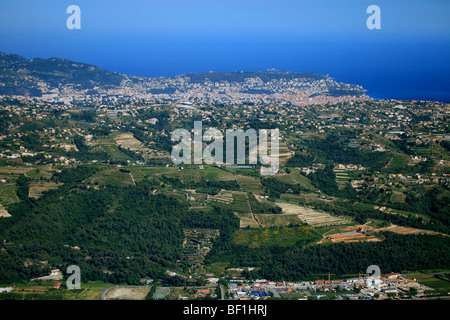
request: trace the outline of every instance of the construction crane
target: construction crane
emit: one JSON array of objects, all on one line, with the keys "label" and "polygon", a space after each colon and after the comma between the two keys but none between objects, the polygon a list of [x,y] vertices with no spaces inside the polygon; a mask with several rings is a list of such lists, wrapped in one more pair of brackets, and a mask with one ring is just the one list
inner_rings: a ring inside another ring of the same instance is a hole
[{"label": "construction crane", "polygon": [[341,275],[345,277],[348,276],[358,276],[358,282],[361,282],[361,276],[369,276],[370,274],[363,273],[360,273],[356,274],[347,274]]},{"label": "construction crane", "polygon": [[325,274],[314,274],[317,275],[328,275],[328,283],[330,283],[331,275],[335,275],[336,274],[327,273]]}]

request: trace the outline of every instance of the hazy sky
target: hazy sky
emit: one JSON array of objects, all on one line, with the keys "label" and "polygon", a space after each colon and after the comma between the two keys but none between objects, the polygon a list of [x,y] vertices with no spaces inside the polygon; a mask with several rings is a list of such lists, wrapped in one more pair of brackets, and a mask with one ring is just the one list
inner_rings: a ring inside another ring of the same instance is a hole
[{"label": "hazy sky", "polygon": [[[440,87],[433,84],[435,90],[446,90],[450,85],[450,1],[444,0],[256,0],[78,0],[0,0],[0,51],[29,57],[61,57],[97,65],[109,70],[138,75],[150,76],[173,75],[189,72],[255,70],[271,68],[328,73],[339,80],[373,86],[384,84],[389,80],[392,85],[406,84],[420,90],[423,83],[430,85],[429,78],[439,79]],[[66,10],[69,5],[78,5],[81,10],[81,30],[69,30],[66,26],[67,15]],[[381,10],[381,30],[368,30],[366,8],[371,5],[378,5]],[[389,79],[385,79],[387,71],[391,72]]]}]

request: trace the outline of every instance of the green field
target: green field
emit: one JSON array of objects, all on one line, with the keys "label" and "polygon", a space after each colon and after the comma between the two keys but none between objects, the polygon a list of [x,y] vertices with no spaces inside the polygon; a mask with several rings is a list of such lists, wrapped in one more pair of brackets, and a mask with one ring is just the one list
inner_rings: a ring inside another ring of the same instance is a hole
[{"label": "green field", "polygon": [[235,180],[235,176],[231,173],[216,167],[207,167],[203,169],[197,168],[189,168],[181,170],[176,169],[176,171],[171,171],[163,174],[167,176],[167,177],[176,178],[180,179],[183,183],[194,182],[198,182],[204,179],[212,181],[216,180],[221,181],[230,181]]},{"label": "green field", "polygon": [[426,273],[418,272],[412,272],[414,273],[409,273],[406,275],[407,279],[416,279],[416,281],[433,289],[437,290],[441,289],[450,290],[450,282],[448,276],[448,272],[447,275],[438,275],[434,276]]},{"label": "green field", "polygon": [[240,175],[237,175],[236,178],[241,190],[243,191],[250,192],[254,194],[260,195],[264,194],[264,190],[262,186],[261,185],[260,180],[252,177]]},{"label": "green field", "polygon": [[97,173],[92,176],[86,180],[86,183],[91,184],[95,184],[109,186],[128,186],[133,184],[133,181],[131,177],[130,173],[122,172],[117,168],[110,168]]},{"label": "green field", "polygon": [[242,192],[233,192],[233,202],[231,208],[234,211],[238,213],[247,213],[251,212],[251,210],[247,194]]},{"label": "green field", "polygon": [[396,154],[392,159],[389,165],[389,168],[395,170],[397,170],[405,168],[408,164],[410,159],[409,156]]},{"label": "green field", "polygon": [[280,226],[299,225],[304,224],[301,220],[298,215],[292,214],[255,214],[256,219],[257,218],[260,223],[262,227],[276,227]]},{"label": "green field", "polygon": [[280,181],[285,182],[291,184],[298,184],[303,187],[308,189],[315,190],[315,187],[311,184],[310,180],[300,173],[300,169],[291,169],[291,172],[288,174],[279,174],[272,176],[275,178]]},{"label": "green field", "polygon": [[31,178],[34,179],[38,179],[42,178],[49,179],[52,177],[54,171],[50,165],[46,165],[44,166],[40,166],[36,168],[30,170],[26,172],[26,176]]},{"label": "green field", "polygon": [[131,166],[127,166],[127,170],[131,171],[132,175],[136,182],[155,177],[156,176],[160,176],[165,173],[171,172],[178,171],[178,168],[174,167],[149,167]]},{"label": "green field", "polygon": [[0,203],[5,206],[20,201],[15,192],[17,187],[15,184],[9,183],[3,183],[5,184],[0,184]]},{"label": "green field", "polygon": [[28,167],[15,167],[7,166],[4,166],[0,167],[0,179],[12,180],[16,180],[19,176],[20,174],[24,174],[25,175],[30,171],[35,170]]},{"label": "green field", "polygon": [[113,136],[107,136],[109,137],[98,139],[98,143],[105,152],[109,154],[114,161],[123,161],[132,160],[128,155],[124,153],[119,150]]},{"label": "green field", "polygon": [[391,201],[394,203],[404,203],[405,201],[406,195],[401,192],[397,191],[393,191],[391,197]]},{"label": "green field", "polygon": [[333,197],[326,196],[323,198],[318,195],[320,194],[314,193],[302,193],[298,195],[292,194],[282,194],[280,198],[282,201],[295,204],[305,204],[309,205],[310,204],[328,202],[333,201]]}]

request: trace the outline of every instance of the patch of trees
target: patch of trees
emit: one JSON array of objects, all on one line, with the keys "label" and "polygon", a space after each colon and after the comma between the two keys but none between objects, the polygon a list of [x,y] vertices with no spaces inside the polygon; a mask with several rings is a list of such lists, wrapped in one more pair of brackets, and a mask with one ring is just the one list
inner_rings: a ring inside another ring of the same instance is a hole
[{"label": "patch of trees", "polygon": [[99,127],[94,127],[96,128],[92,128],[90,131],[91,134],[97,137],[104,137],[109,135],[110,134],[110,130],[105,128]]},{"label": "patch of trees", "polygon": [[155,110],[148,108],[144,109],[139,109],[138,112],[138,117],[143,121],[155,118],[159,120],[153,125],[151,125],[151,127],[160,130],[164,129],[169,123],[170,113],[169,111],[161,111]]},{"label": "patch of trees", "polygon": [[[99,190],[87,189],[59,189],[50,191],[37,200],[17,203],[7,208],[13,217],[1,221],[0,238],[7,240],[8,244],[0,254],[0,269],[5,271],[0,273],[0,282],[25,281],[31,278],[48,274],[48,270],[42,267],[39,261],[48,261],[48,266],[65,270],[69,264],[76,264],[81,268],[84,281],[93,280],[101,280],[116,283],[138,284],[140,279],[145,277],[164,278],[164,269],[169,268],[176,268],[176,263],[180,256],[184,238],[183,229],[192,227],[215,228],[225,233],[239,226],[239,220],[232,212],[218,208],[209,213],[189,212],[186,204],[164,195],[151,195],[152,187],[145,183],[125,188],[113,187],[103,188]],[[69,177],[77,172],[70,169],[64,177]],[[26,266],[23,261],[32,261],[32,266]],[[72,249],[78,245],[79,250]]]},{"label": "patch of trees", "polygon": [[79,151],[80,152],[86,152],[88,151],[88,147],[87,146],[84,142],[84,138],[83,137],[79,135],[75,135],[73,139],[76,147]]},{"label": "patch of trees", "polygon": [[44,154],[40,153],[39,153],[34,156],[22,156],[22,158],[23,162],[28,163],[39,163],[43,164],[51,162],[50,161],[50,160],[45,158]]},{"label": "patch of trees", "polygon": [[375,157],[373,152],[361,150],[358,148],[351,148],[347,146],[352,133],[340,133],[342,134],[331,133],[324,139],[313,139],[306,142],[306,147],[309,153],[314,156],[329,162],[347,164],[358,164],[378,170],[382,168],[389,162],[390,158],[388,154],[377,152]]},{"label": "patch of trees", "polygon": [[307,175],[308,179],[310,179],[312,185],[319,189],[325,193],[329,195],[336,195],[338,192],[338,186],[336,180],[336,176],[333,170],[333,166],[329,165],[324,168],[325,169],[320,169]]},{"label": "patch of trees", "polygon": [[40,137],[38,133],[32,132],[28,132],[30,133],[21,136],[21,146],[22,146],[28,149],[35,150],[39,150],[40,147],[41,149]]},{"label": "patch of trees", "polygon": [[163,136],[159,136],[155,138],[154,143],[155,143],[154,145],[155,149],[164,151],[171,152],[173,147],[173,143],[168,135],[168,137]]},{"label": "patch of trees", "polygon": [[442,140],[440,144],[440,145],[448,151],[450,151],[450,141]]},{"label": "patch of trees", "polygon": [[143,161],[144,160],[142,156],[134,151],[127,148],[124,148],[119,145],[117,147],[119,151],[123,152],[125,154],[133,160],[135,160],[133,161],[139,160]]},{"label": "patch of trees", "polygon": [[212,212],[191,211],[190,210],[188,214],[184,215],[182,221],[184,226],[188,226],[192,228],[206,228],[219,229],[221,234],[233,233],[240,226],[240,222],[239,218],[234,215],[232,209],[226,209],[214,206]]},{"label": "patch of trees", "polygon": [[84,137],[80,135],[76,135],[75,137],[74,135],[74,143],[78,151],[74,151],[72,150],[67,153],[68,158],[75,158],[81,161],[97,160],[98,161],[105,160],[103,161],[110,159],[111,157],[104,151],[94,151],[85,144]]},{"label": "patch of trees", "polygon": [[170,187],[174,189],[179,189],[184,188],[184,184],[181,180],[177,178],[174,178],[167,176],[164,175],[160,177],[160,180],[164,183],[164,187]]},{"label": "patch of trees", "polygon": [[282,210],[280,207],[273,203],[269,202],[261,202],[257,200],[253,194],[249,192],[247,195],[248,195],[248,197],[252,212],[255,214],[281,214]]},{"label": "patch of trees", "polygon": [[[322,210],[335,215],[344,215],[353,217],[357,223],[363,224],[370,219],[388,221],[397,225],[407,226],[415,228],[431,230],[445,233],[449,233],[450,229],[448,223],[447,225],[437,219],[430,217],[430,221],[426,222],[420,217],[408,217],[398,214],[387,213],[371,208],[366,209],[356,208],[351,202],[335,202],[334,204],[324,203],[315,203],[314,206],[317,210]],[[395,205],[391,206],[395,208]]]},{"label": "patch of trees", "polygon": [[16,181],[16,185],[19,187],[16,189],[16,193],[17,197],[21,200],[24,200],[28,199],[29,193],[29,185],[28,183],[30,179],[26,177],[22,174],[20,174],[20,175]]},{"label": "patch of trees", "polygon": [[67,183],[73,183],[80,182],[99,171],[98,170],[98,168],[90,166],[77,166],[79,167],[71,168],[64,168],[61,172],[57,172],[53,174],[52,179],[53,181]]},{"label": "patch of trees", "polygon": [[309,190],[305,188],[298,184],[292,184],[284,182],[272,177],[266,178],[261,178],[261,185],[265,188],[266,192],[270,198],[280,198],[281,194],[284,193],[300,194],[300,192]]},{"label": "patch of trees", "polygon": [[228,181],[212,180],[207,180],[203,179],[199,182],[193,183],[191,186],[195,188],[197,192],[202,193],[206,193],[211,195],[215,195],[219,193],[222,189],[229,190],[239,190],[239,186],[237,182],[238,181],[232,180]]},{"label": "patch of trees", "polygon": [[10,121],[9,116],[10,114],[5,110],[1,110],[0,113],[0,134],[7,134],[8,132],[9,125]]},{"label": "patch of trees", "polygon": [[408,191],[404,203],[393,204],[393,206],[399,209],[416,213],[426,215],[436,222],[439,222],[448,229],[450,225],[450,195],[446,189],[442,187],[436,187],[429,190],[422,195]]},{"label": "patch of trees", "polygon": [[250,248],[236,245],[231,242],[226,246],[222,244],[219,248],[213,248],[207,257],[208,261],[230,261],[232,266],[247,267],[257,267],[253,272],[244,272],[243,275],[251,279],[264,278],[279,281],[288,281],[311,280],[317,278],[316,274],[330,272],[338,275],[365,272],[368,266],[374,264],[379,266],[382,273],[399,272],[406,270],[416,270],[434,268],[447,268],[450,257],[450,238],[441,236],[417,235],[399,235],[386,231],[384,241],[371,243],[341,243],[326,245],[315,245],[303,247],[299,246],[286,247],[272,246],[265,246],[257,248]]},{"label": "patch of trees", "polygon": [[407,139],[403,138],[404,139],[397,140],[393,140],[393,142],[398,149],[406,154],[411,155],[415,155],[415,152],[409,148],[408,144]]},{"label": "patch of trees", "polygon": [[96,121],[96,111],[94,110],[84,110],[80,112],[75,112],[71,113],[71,119],[75,121],[83,121],[91,123]]},{"label": "patch of trees", "polygon": [[306,155],[298,152],[296,152],[294,156],[287,161],[286,166],[289,167],[304,167],[311,166],[314,162],[314,157],[311,156],[307,154]]}]

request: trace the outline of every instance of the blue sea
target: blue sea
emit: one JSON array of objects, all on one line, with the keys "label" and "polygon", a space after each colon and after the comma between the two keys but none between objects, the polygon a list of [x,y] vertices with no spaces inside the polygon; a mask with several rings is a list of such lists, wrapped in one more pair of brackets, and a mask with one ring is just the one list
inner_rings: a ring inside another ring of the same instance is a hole
[{"label": "blue sea", "polygon": [[248,34],[234,35],[216,35],[192,36],[187,33],[174,35],[168,34],[137,34],[132,36],[125,34],[99,36],[87,35],[73,36],[68,42],[64,38],[47,40],[38,38],[28,40],[25,45],[14,45],[15,39],[8,39],[12,50],[5,50],[29,58],[40,57],[44,58],[59,57],[97,65],[107,70],[133,75],[150,77],[171,76],[192,72],[207,72],[254,71],[272,68],[300,72],[313,72],[328,75],[338,81],[362,85],[370,97],[378,99],[389,99],[450,101],[450,40],[445,40],[441,37],[411,37],[407,38],[379,35],[347,37],[286,35],[282,36],[270,35],[265,36]]},{"label": "blue sea", "polygon": [[[20,0],[3,0],[0,5],[0,51],[18,54],[28,58],[43,58],[58,57],[97,65],[107,70],[128,74],[152,77],[177,75],[192,72],[225,71],[254,71],[272,68],[300,72],[315,72],[328,75],[339,81],[362,85],[373,98],[418,99],[450,101],[450,1],[446,0],[363,0],[228,0],[224,1],[194,0],[137,1],[101,0],[95,1],[79,0],[74,2],[47,0],[36,1]],[[381,8],[381,29],[371,30],[367,26],[369,6],[375,4]],[[80,7],[80,29],[73,30],[66,26],[71,17],[66,12],[70,3]]]},{"label": "blue sea", "polygon": [[362,85],[370,96],[377,99],[429,100],[450,102],[450,42],[443,43],[439,40],[427,39],[335,39],[288,38],[254,37],[249,36],[234,39],[222,38],[193,39],[188,37],[159,40],[156,47],[141,41],[140,45],[133,44],[133,39],[129,39],[130,47],[139,46],[139,51],[127,52],[118,48],[115,53],[99,55],[99,59],[86,57],[86,59],[107,69],[125,73],[152,77],[157,76],[171,76],[191,72],[226,71],[254,71],[272,68],[300,72],[315,72],[328,75],[338,81]]}]

